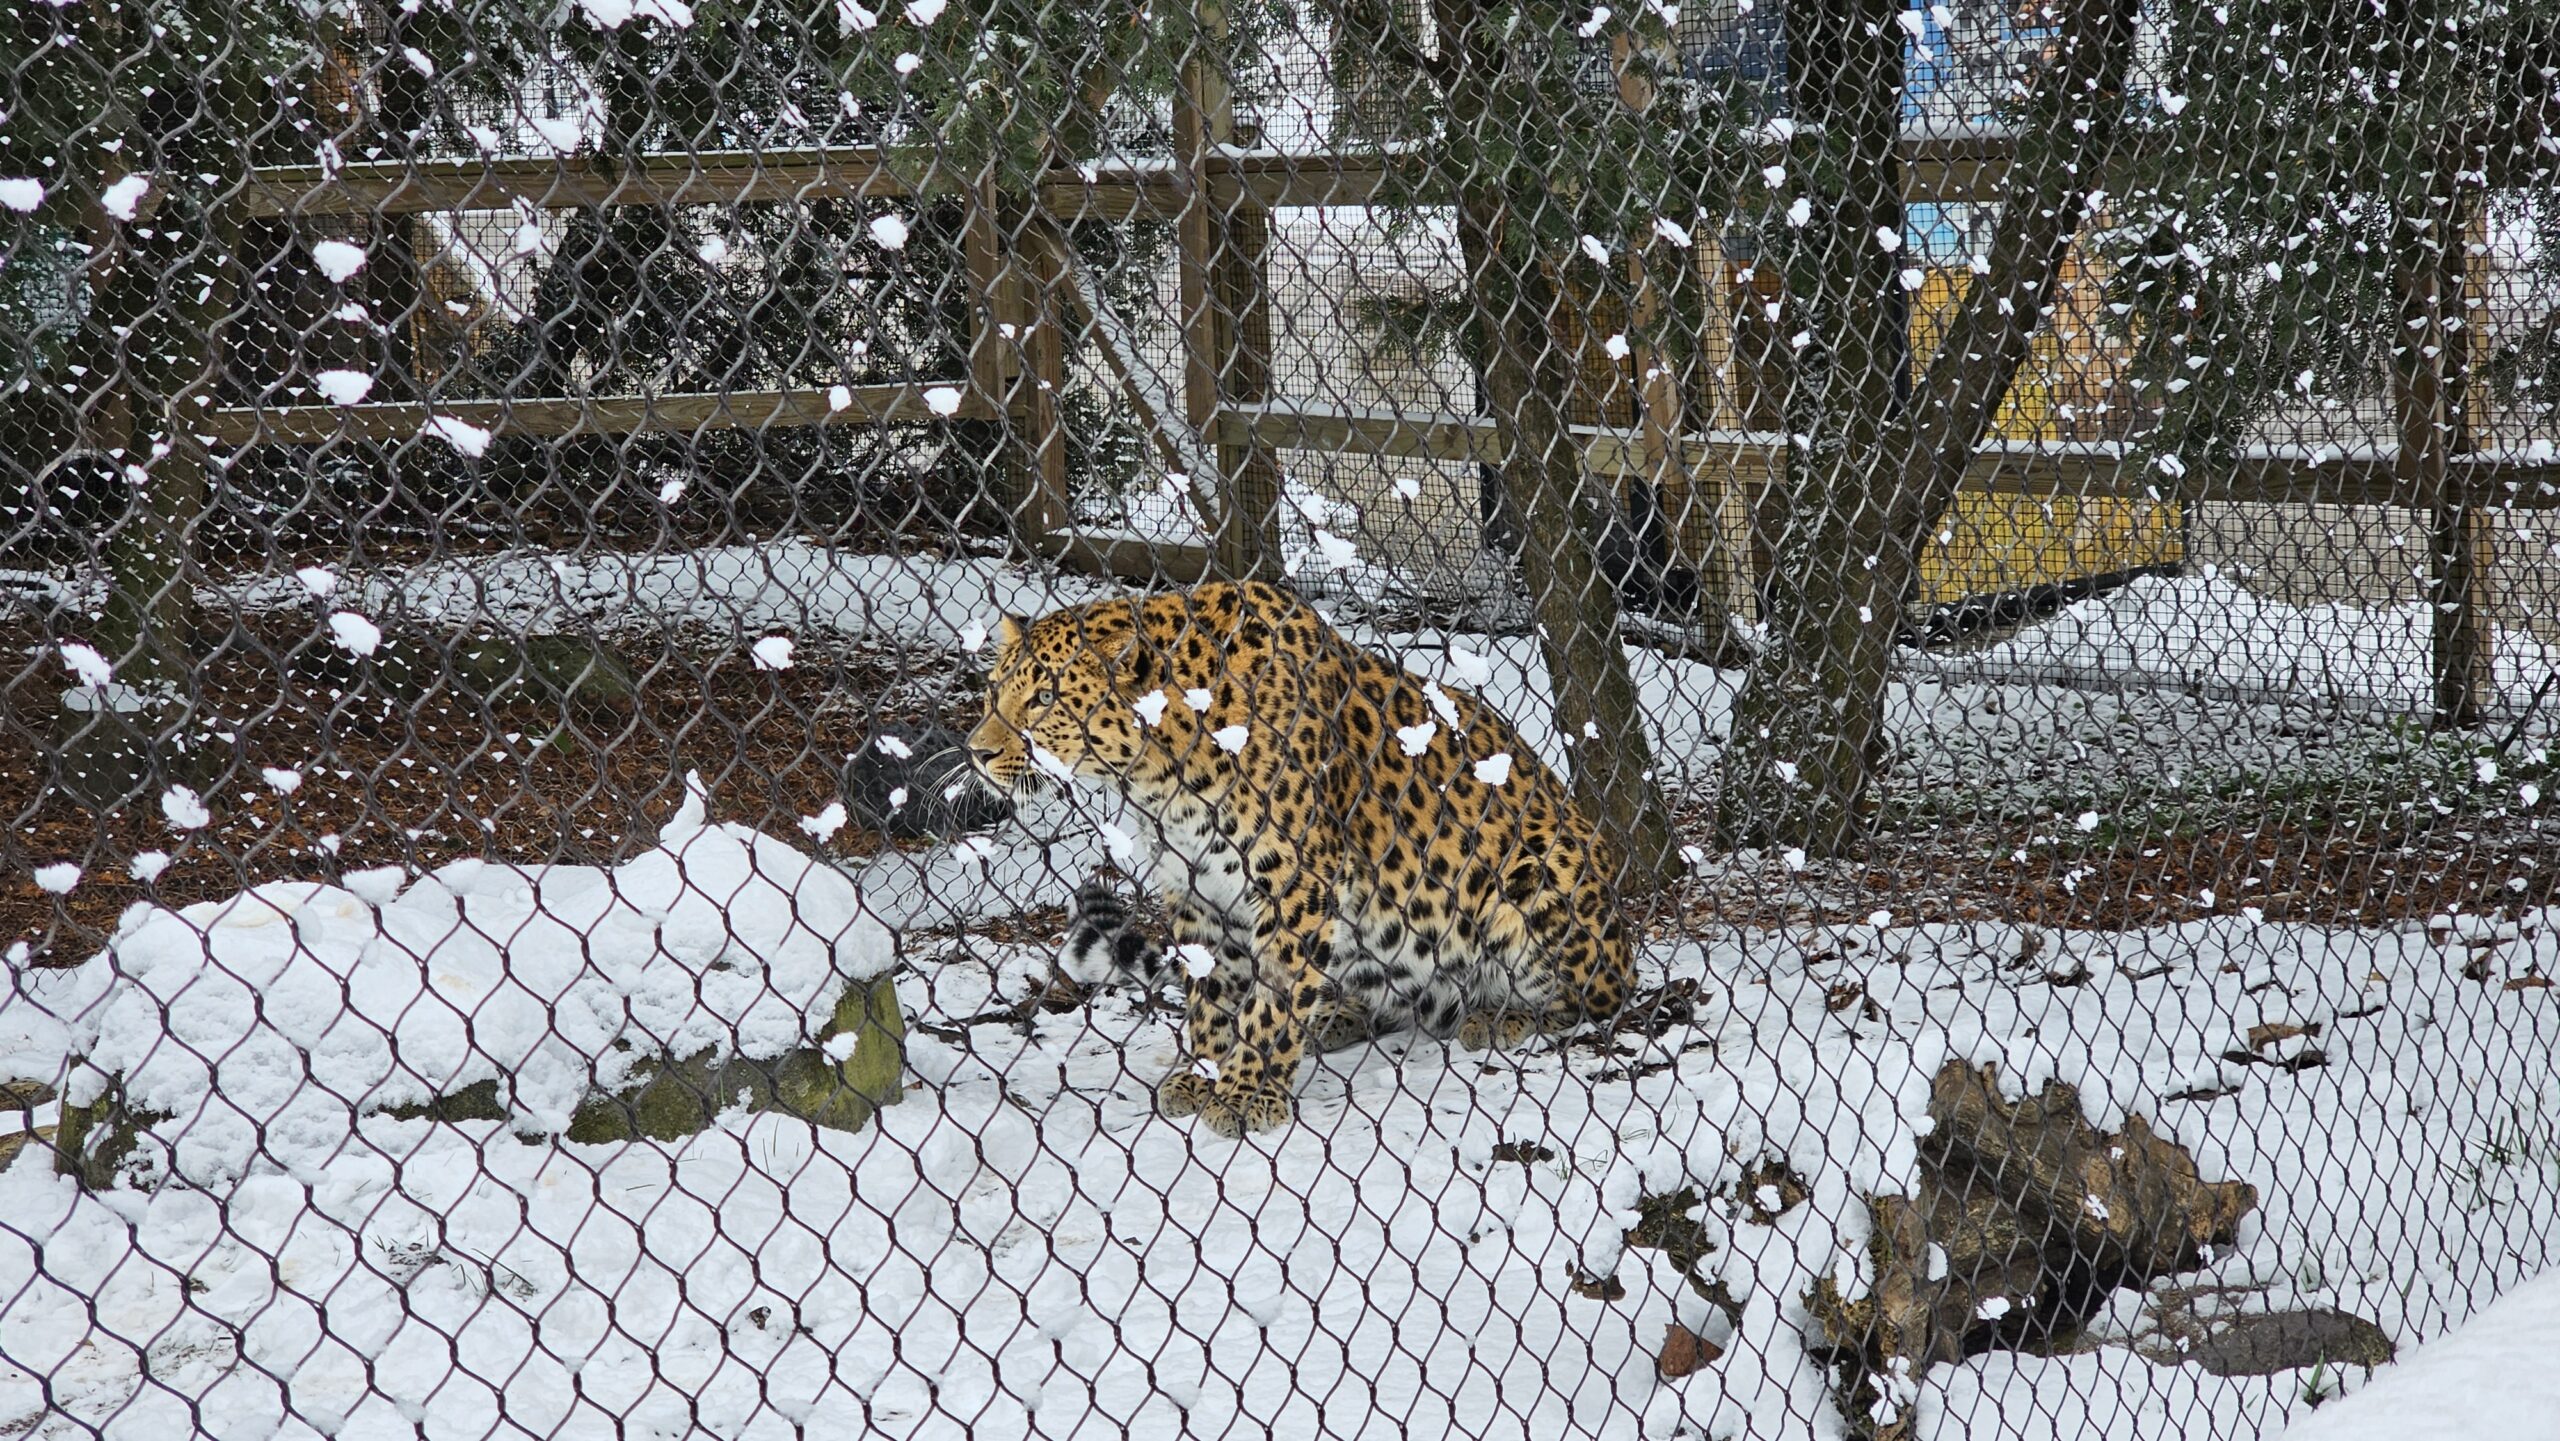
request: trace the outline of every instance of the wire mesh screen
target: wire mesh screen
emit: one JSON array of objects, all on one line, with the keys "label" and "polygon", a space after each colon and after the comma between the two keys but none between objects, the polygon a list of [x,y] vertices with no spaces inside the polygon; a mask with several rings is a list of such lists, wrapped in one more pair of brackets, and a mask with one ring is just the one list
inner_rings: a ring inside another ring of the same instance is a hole
[{"label": "wire mesh screen", "polygon": [[2548,6],[2248,0],[1159,3],[362,0],[316,7],[70,0],[0,13],[0,945],[0,1436],[2101,1436],[2347,1434],[2386,1387],[2489,1435],[2540,1434],[2543,1379],[2433,1396],[2394,1357],[2502,1325],[2560,1248],[2555,784],[2560,468],[2560,19]]}]

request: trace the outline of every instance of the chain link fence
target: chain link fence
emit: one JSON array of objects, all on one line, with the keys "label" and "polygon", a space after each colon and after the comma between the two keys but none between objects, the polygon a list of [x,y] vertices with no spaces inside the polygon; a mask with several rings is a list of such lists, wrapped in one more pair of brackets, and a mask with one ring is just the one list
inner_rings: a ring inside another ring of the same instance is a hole
[{"label": "chain link fence", "polygon": [[304,6],[65,0],[0,13],[0,944],[0,1436],[2273,1436],[2548,1268],[2560,1243],[2553,763],[2560,614],[2560,14],[2536,5],[2238,0],[1167,3],[371,0]]}]

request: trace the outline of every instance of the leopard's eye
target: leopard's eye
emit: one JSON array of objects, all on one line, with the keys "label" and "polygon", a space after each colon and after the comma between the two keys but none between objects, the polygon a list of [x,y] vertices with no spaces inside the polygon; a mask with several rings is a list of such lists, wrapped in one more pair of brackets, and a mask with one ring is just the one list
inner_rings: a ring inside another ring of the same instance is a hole
[{"label": "leopard's eye", "polygon": [[1045,686],[1036,690],[1032,698],[1032,705],[1046,707],[1056,704],[1059,698],[1059,692],[1055,686]]}]

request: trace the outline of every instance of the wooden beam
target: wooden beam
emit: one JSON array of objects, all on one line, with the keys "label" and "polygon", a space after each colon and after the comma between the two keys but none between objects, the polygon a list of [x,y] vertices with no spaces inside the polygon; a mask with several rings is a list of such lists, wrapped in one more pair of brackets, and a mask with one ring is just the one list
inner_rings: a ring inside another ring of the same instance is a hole
[{"label": "wooden beam", "polygon": [[2017,145],[2013,132],[1989,128],[1969,128],[1944,132],[1906,132],[1899,140],[1906,202],[1984,202],[2005,199],[2008,167]]},{"label": "wooden beam", "polygon": [[[1271,389],[1273,333],[1267,260],[1270,244],[1270,217],[1260,206],[1247,203],[1223,218],[1210,272],[1212,301],[1219,320],[1222,355],[1217,389],[1222,404],[1267,404]],[[1281,566],[1280,514],[1283,484],[1275,452],[1265,444],[1237,444],[1222,437],[1216,442],[1226,498],[1220,544],[1229,575],[1270,579]]]},{"label": "wooden beam", "polygon": [[[970,382],[977,392],[1000,403],[1011,393],[1010,379],[1019,369],[1019,322],[1004,298],[1013,278],[1006,265],[999,220],[1001,196],[991,182],[970,188],[963,224],[963,250],[973,292],[968,301]],[[1004,333],[1007,325],[1014,327],[1011,339]]]},{"label": "wooden beam", "polygon": [[911,193],[874,146],[755,151],[727,150],[652,153],[625,167],[594,157],[489,156],[465,159],[376,161],[334,166],[261,166],[251,171],[241,199],[248,215],[266,217],[505,209],[521,198],[541,208],[675,204],[703,204],[901,196]]},{"label": "wooden beam", "polygon": [[1061,404],[1067,383],[1066,318],[1069,279],[1055,250],[1042,237],[1026,235],[1024,216],[1015,206],[1000,211],[1013,243],[1005,249],[1019,286],[1016,317],[1024,366],[1006,411],[1028,449],[1031,462],[1032,508],[1023,527],[1046,536],[1069,524],[1073,510],[1067,451],[1068,440]]},{"label": "wooden beam", "polygon": [[973,384],[1009,421],[990,461],[1006,521],[1029,550],[1064,520],[1063,507],[1049,506],[1038,423],[1048,418],[1035,402],[1037,394],[1026,374],[1037,327],[1036,313],[1029,299],[1033,283],[1020,258],[1009,252],[1002,229],[1006,206],[1002,193],[989,180],[971,190],[964,227],[964,249],[972,284],[970,365]]},{"label": "wooden beam", "polygon": [[[912,189],[877,147],[811,147],[790,149],[656,152],[623,166],[592,156],[509,156],[255,167],[242,190],[243,213],[254,218],[502,210],[522,201],[544,210],[623,205],[717,205],[910,196]],[[1265,207],[1355,206],[1387,202],[1448,203],[1444,181],[1422,151],[1368,154],[1245,149],[1220,143],[1201,153],[1210,199],[1224,212],[1248,202]],[[1191,189],[1178,166],[1142,161],[1053,170],[1038,183],[1040,207],[1064,221],[1180,217]],[[1908,198],[1917,202],[1999,199],[2013,141],[2005,131],[1906,134],[1902,143]]]},{"label": "wooden beam", "polygon": [[1275,448],[1330,451],[1410,457],[1445,461],[1495,463],[1503,459],[1494,422],[1447,413],[1396,410],[1308,407],[1279,402],[1263,406],[1230,406],[1220,416],[1221,438],[1239,442],[1257,439]]},{"label": "wooden beam", "polygon": [[1060,292],[1085,313],[1089,336],[1117,378],[1133,412],[1152,437],[1168,470],[1183,476],[1186,493],[1201,521],[1215,531],[1215,509],[1205,490],[1214,480],[1215,461],[1201,432],[1189,425],[1183,397],[1146,362],[1135,331],[1109,306],[1105,289],[1060,228],[1043,216],[1025,222],[1021,239],[1042,254],[1042,261],[1061,282]]},{"label": "wooden beam", "polygon": [[[2316,504],[2421,507],[2426,500],[2396,478],[2398,455],[2392,447],[2252,447],[2224,474],[2185,477],[2174,489],[2130,465],[2131,448],[2119,442],[1992,441],[1977,449],[1964,488],[1983,493],[2273,504]],[[1454,462],[1500,462],[1499,428],[1493,420],[1452,414],[1274,405],[1228,407],[1220,418],[1221,436],[1254,436],[1275,447],[1379,454]],[[2518,452],[2480,451],[2448,459],[2448,485],[2485,509],[2560,510],[2560,460]],[[1783,471],[1785,437],[1767,431],[1710,431],[1682,436],[1683,462],[1691,468],[1718,468],[1746,486],[1771,485]],[[1586,466],[1599,475],[1642,475],[1647,466],[1641,430],[1577,425],[1569,431],[1584,447]]]},{"label": "wooden beam", "polygon": [[[397,441],[420,437],[434,419],[448,419],[499,435],[555,437],[583,434],[687,433],[724,428],[783,428],[835,424],[932,423],[950,419],[993,419],[996,409],[962,382],[946,386],[879,385],[851,387],[838,397],[824,391],[752,391],[626,396],[454,400],[367,404],[222,407],[208,411],[195,433],[220,446],[243,447],[269,443],[315,444],[346,440]],[[959,406],[948,415],[936,410],[926,396],[936,390],[954,391]]]},{"label": "wooden beam", "polygon": [[[1195,6],[1192,43],[1180,66],[1180,82],[1173,99],[1173,145],[1182,204],[1174,222],[1177,281],[1177,325],[1181,338],[1182,379],[1180,401],[1184,426],[1195,435],[1206,435],[1216,418],[1221,335],[1211,300],[1209,275],[1220,213],[1211,192],[1211,159],[1207,150],[1217,136],[1218,107],[1228,94],[1222,78],[1199,52],[1208,39],[1199,20],[1204,9],[1215,15],[1214,3]],[[1225,501],[1224,482],[1213,448],[1204,446],[1176,467],[1188,471],[1195,487],[1206,487]],[[1102,295],[1087,296],[1099,329]]]}]

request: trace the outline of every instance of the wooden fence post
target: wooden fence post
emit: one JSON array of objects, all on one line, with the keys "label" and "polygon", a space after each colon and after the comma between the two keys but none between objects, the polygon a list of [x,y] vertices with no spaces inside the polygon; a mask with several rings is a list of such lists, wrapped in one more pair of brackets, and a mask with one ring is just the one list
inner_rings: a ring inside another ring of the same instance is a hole
[{"label": "wooden fence post", "polygon": [[986,176],[968,192],[962,239],[965,260],[977,302],[970,307],[971,332],[967,357],[971,389],[995,410],[1001,433],[991,461],[1001,503],[1026,552],[1036,554],[1046,532],[1034,503],[1038,491],[1030,449],[1022,430],[1016,389],[1023,371],[1018,277],[1007,264],[999,224],[1001,198],[992,176]]},{"label": "wooden fence post", "polygon": [[[1692,462],[1685,437],[1693,417],[1705,428],[1713,413],[1692,376],[1711,372],[1714,356],[1708,332],[1721,318],[1721,261],[1702,262],[1686,280],[1707,320],[1700,326],[1700,344],[1684,372],[1658,345],[1647,343],[1636,348],[1641,456],[1674,537],[1674,553],[1694,566],[1699,574],[1701,619],[1718,641],[1732,622],[1749,620],[1755,608],[1746,488],[1737,470],[1712,448]],[[1635,288],[1635,322],[1638,334],[1651,335],[1664,313],[1663,284],[1651,262],[1663,258],[1660,247],[1644,247],[1631,254],[1630,267]],[[1701,227],[1698,248],[1720,254],[1712,237]]]},{"label": "wooden fence post", "polygon": [[[1269,213],[1248,197],[1240,196],[1237,207],[1217,229],[1218,249],[1210,273],[1219,344],[1218,394],[1221,400],[1247,406],[1263,404],[1270,398],[1272,341],[1267,261],[1270,243]],[[1239,578],[1278,579],[1281,559],[1279,524],[1281,477],[1275,452],[1249,435],[1230,442],[1221,425],[1216,453],[1226,481],[1217,545],[1223,569]]]},{"label": "wooden fence post", "polygon": [[972,281],[985,302],[976,308],[969,355],[971,386],[993,402],[1004,431],[1001,461],[1005,507],[1026,552],[1040,555],[1071,521],[1064,432],[1058,404],[1065,373],[1058,276],[1039,245],[1007,244],[1006,224],[1018,215],[989,175],[972,192],[963,241]]}]

